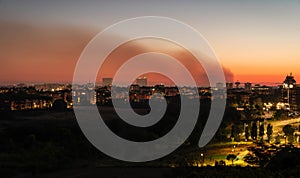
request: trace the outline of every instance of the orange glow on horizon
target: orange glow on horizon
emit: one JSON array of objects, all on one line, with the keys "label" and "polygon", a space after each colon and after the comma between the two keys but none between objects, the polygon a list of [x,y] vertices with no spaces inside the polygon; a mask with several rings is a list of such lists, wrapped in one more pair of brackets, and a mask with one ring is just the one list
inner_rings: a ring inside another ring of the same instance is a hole
[{"label": "orange glow on horizon", "polygon": [[[0,58],[0,84],[4,83],[37,82],[71,82],[73,77],[73,72],[77,61],[83,49],[99,30],[75,29],[69,26],[61,27],[47,27],[43,28],[35,26],[20,24],[12,22],[0,22],[0,29],[2,38],[0,42],[0,47],[1,51]],[[223,45],[218,41],[211,37],[210,41],[224,67],[228,81],[236,81],[258,83],[269,82],[278,83],[282,82],[288,73],[293,72],[296,80],[300,81],[300,76],[297,72],[299,68],[300,64],[299,58],[300,54],[300,50],[296,50],[292,44],[287,44],[287,48],[280,48],[279,44],[274,45],[267,48],[261,44],[252,43],[247,46],[243,46],[242,43],[236,40],[229,45]],[[109,60],[102,74],[98,78],[98,82],[103,77],[112,77],[114,72],[118,66],[115,61],[128,59],[143,52],[158,51],[171,55],[186,65],[187,68],[191,69],[191,73],[199,79],[204,75],[200,65],[196,65],[193,61],[193,57],[174,44],[158,43],[152,40],[144,41],[145,42],[132,43],[127,46],[120,46],[117,53],[111,55]],[[148,77],[150,83],[156,80],[159,84],[166,79],[155,75]],[[262,48],[254,48],[258,46]]]}]

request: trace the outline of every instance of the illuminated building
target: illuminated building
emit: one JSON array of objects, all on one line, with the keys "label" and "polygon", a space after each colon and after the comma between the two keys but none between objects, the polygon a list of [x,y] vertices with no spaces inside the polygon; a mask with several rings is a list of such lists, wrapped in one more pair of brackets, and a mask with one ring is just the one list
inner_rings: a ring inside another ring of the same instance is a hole
[{"label": "illuminated building", "polygon": [[224,87],[223,83],[219,83],[221,82],[217,83],[216,82],[216,87],[219,91],[220,90],[224,89]]},{"label": "illuminated building", "polygon": [[232,89],[233,87],[233,83],[231,82],[227,82],[226,85],[227,90],[228,89]]},{"label": "illuminated building", "polygon": [[244,87],[246,91],[251,91],[252,84],[248,82],[247,82],[243,85],[246,85]]},{"label": "illuminated building", "polygon": [[136,84],[140,86],[147,86],[147,79],[144,75],[144,77],[140,77],[136,79]]},{"label": "illuminated building", "polygon": [[241,83],[238,81],[236,83],[235,81],[236,88],[240,88],[239,87]]},{"label": "illuminated building", "polygon": [[282,96],[283,102],[287,103],[290,107],[291,110],[297,110],[296,95],[296,81],[293,76],[291,72],[289,76],[288,74],[283,82],[282,87]]},{"label": "illuminated building", "polygon": [[103,78],[102,81],[102,85],[105,86],[111,86],[112,84],[113,79],[111,78]]}]

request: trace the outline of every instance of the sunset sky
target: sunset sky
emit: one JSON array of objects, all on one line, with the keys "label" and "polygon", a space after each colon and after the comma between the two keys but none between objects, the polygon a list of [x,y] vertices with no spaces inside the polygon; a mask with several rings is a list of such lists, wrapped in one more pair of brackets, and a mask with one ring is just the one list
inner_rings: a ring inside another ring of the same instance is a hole
[{"label": "sunset sky", "polygon": [[[179,20],[197,29],[209,42],[224,67],[228,80],[255,83],[268,82],[282,82],[287,74],[293,72],[296,80],[300,83],[300,0],[242,0],[219,0],[201,1],[197,0],[187,1],[159,1],[155,0],[149,1],[109,1],[83,0],[69,1],[65,0],[57,1],[35,0],[0,0],[0,84],[5,84],[19,82],[71,82],[76,63],[83,49],[94,36],[108,26],[125,19],[141,16],[164,16]],[[134,44],[128,44],[129,48],[123,45],[124,51],[118,55],[130,57],[144,51],[144,46],[138,46]],[[187,60],[187,56],[173,48],[173,52],[167,51]],[[106,77],[110,77],[108,72],[104,72]],[[194,68],[194,72],[199,70]]]}]

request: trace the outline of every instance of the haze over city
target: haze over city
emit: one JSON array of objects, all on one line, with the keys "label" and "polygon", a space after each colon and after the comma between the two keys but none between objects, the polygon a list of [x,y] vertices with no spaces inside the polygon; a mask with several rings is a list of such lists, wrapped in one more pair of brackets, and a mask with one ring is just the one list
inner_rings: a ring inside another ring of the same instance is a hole
[{"label": "haze over city", "polygon": [[190,0],[186,1],[168,0],[139,1],[135,0],[62,0],[58,1],[36,0],[0,0],[0,177],[61,177],[65,178],[106,177],[122,178],[129,177],[244,177],[299,177],[300,173],[300,15],[300,0]]},{"label": "haze over city", "polygon": [[[300,11],[300,4],[298,0],[282,1],[277,0],[255,1],[239,1],[235,0],[223,1],[211,1],[207,2],[199,1],[180,2],[176,1],[154,1],[148,2],[132,1],[128,2],[118,1],[111,2],[99,1],[61,1],[57,2],[43,1],[29,1],[1,0],[0,5],[0,30],[1,36],[0,47],[1,51],[0,58],[0,84],[8,84],[22,82],[71,82],[76,63],[83,49],[94,36],[108,26],[125,19],[139,16],[150,15],[164,16],[177,19],[197,29],[210,43],[225,70],[226,80],[257,83],[282,83],[282,77],[292,72],[295,78],[300,78],[298,71],[300,51],[300,25],[299,21]],[[190,61],[190,55],[175,47],[166,48],[163,43],[149,40],[142,42],[131,42],[120,47],[118,51],[111,55],[109,65],[117,67],[120,61],[145,51],[159,49],[163,52],[171,54],[181,61]],[[201,81],[201,66],[194,67],[190,62],[192,68],[190,72],[198,75]],[[105,67],[102,75],[99,80],[103,77],[112,77],[112,69]],[[149,82],[160,82],[162,78],[155,76],[149,76]]]}]

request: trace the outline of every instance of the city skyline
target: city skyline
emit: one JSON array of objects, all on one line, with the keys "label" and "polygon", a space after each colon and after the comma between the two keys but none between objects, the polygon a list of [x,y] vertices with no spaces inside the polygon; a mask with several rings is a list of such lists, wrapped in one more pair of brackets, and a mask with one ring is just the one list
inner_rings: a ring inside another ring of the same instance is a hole
[{"label": "city skyline", "polygon": [[0,177],[85,177],[267,177],[299,177],[300,162],[300,0],[245,0],[191,0],[185,1],[169,0],[161,1],[115,0],[111,1],[99,0],[63,0],[57,1],[35,0],[0,0]]},{"label": "city skyline", "polygon": [[[282,76],[280,76],[282,81],[278,82],[272,82],[268,81],[260,82],[240,81],[241,80],[230,81],[226,81],[226,83],[221,83],[219,82],[212,85],[206,84],[208,85],[196,85],[199,87],[215,87],[219,84],[225,85],[226,84],[236,86],[238,82],[240,86],[240,87],[245,88],[247,84],[263,86],[282,86],[284,83],[284,77],[291,76],[295,77],[291,71],[290,73]],[[132,81],[132,85],[140,83],[137,81],[141,79],[147,81],[144,81],[148,84],[143,86],[147,86],[164,85],[167,86],[183,86],[190,87],[190,85],[176,85],[172,82],[168,78],[163,76],[159,76],[161,80],[149,81],[148,75],[149,77],[149,75],[153,77],[160,74],[151,73],[153,74],[148,74],[142,75],[136,78],[136,80]],[[16,81],[18,82],[13,82],[1,83],[0,81],[0,87],[11,86],[33,86],[37,85],[54,84],[70,85],[73,83],[70,81],[65,82],[57,81],[49,81],[51,82],[43,81],[38,81],[34,82],[30,81]],[[95,83],[94,82],[95,86],[107,86],[112,85],[113,78],[111,77],[106,77],[100,78],[98,77]],[[94,83],[91,81],[83,81],[85,82],[78,83],[74,83],[72,84],[79,85],[84,85]],[[119,83],[114,86],[124,87],[128,87],[127,85],[123,85]],[[295,84],[300,85],[298,82]],[[298,81],[296,77],[295,76],[296,81]]]}]

